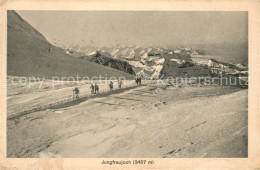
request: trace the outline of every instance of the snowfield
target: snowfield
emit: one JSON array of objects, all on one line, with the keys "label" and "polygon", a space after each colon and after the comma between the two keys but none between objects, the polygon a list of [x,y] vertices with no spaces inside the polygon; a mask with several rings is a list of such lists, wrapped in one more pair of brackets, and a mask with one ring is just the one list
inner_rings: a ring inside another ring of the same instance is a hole
[{"label": "snowfield", "polygon": [[[174,86],[167,86],[158,84],[153,81],[144,81],[144,86],[136,86],[133,81],[128,81],[120,92],[115,85],[115,92],[105,91],[105,86],[101,86],[101,95],[89,97],[89,85],[79,86],[81,98],[77,100],[71,100],[74,85],[58,86],[51,91],[47,81],[41,89],[33,88],[28,90],[26,86],[15,87],[8,83],[8,104],[7,111],[9,117],[7,123],[7,157],[57,157],[70,158],[86,157],[90,158],[115,157],[147,157],[162,158],[185,157],[189,158],[208,157],[247,157],[248,135],[247,112],[247,99],[248,91],[230,87],[211,87],[207,86],[178,88]],[[40,107],[52,103],[56,103],[53,107],[46,109]],[[34,108],[26,114],[20,114],[30,108]]]}]

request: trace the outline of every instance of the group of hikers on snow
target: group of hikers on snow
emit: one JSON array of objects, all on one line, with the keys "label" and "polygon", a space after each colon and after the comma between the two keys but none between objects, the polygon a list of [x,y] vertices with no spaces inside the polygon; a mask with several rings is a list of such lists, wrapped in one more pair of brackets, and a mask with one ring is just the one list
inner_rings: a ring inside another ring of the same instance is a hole
[{"label": "group of hikers on snow", "polygon": [[[110,90],[113,90],[113,86],[114,86],[112,81],[110,81],[109,86]],[[122,83],[122,81],[118,81],[118,88],[121,89]]]},{"label": "group of hikers on snow", "polygon": [[91,94],[97,94],[98,93],[99,95],[99,86],[96,84],[91,84],[90,90],[91,88]]},{"label": "group of hikers on snow", "polygon": [[[90,88],[91,90],[91,94],[99,94],[99,86],[95,83],[96,84],[91,84]],[[80,92],[78,88],[76,87],[73,91],[73,99],[75,94],[76,99],[77,98],[79,98],[79,94]],[[110,90],[113,90],[114,84],[112,81],[110,81],[109,86]],[[121,89],[122,85],[122,81],[118,81],[118,88]]]},{"label": "group of hikers on snow", "polygon": [[[90,88],[91,90],[91,94],[99,94],[99,88],[98,84],[94,83],[96,84],[91,84]],[[76,87],[73,91],[73,99],[75,94],[76,99],[77,98],[79,98],[79,94],[80,92],[78,88]],[[135,81],[137,85],[141,85],[141,77],[137,77],[136,76]],[[109,89],[112,90],[113,90],[114,86],[114,85],[113,81],[110,81],[109,85]],[[122,81],[119,80],[118,83],[118,88],[121,89],[122,85]]]}]

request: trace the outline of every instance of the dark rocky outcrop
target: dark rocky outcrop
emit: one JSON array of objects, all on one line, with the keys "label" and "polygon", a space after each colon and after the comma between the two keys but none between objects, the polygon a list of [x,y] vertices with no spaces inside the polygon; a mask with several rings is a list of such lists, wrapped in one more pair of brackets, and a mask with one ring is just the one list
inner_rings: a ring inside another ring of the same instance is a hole
[{"label": "dark rocky outcrop", "polygon": [[207,68],[195,65],[194,64],[191,59],[190,54],[178,53],[177,54],[173,53],[174,54],[164,54],[161,56],[165,58],[165,63],[164,61],[163,67],[160,73],[160,78],[177,77],[181,76],[182,77],[195,77],[206,76],[210,76],[210,70]]},{"label": "dark rocky outcrop", "polygon": [[184,67],[180,67],[180,64],[179,64],[175,62],[170,61],[169,59],[165,59],[165,61],[163,65],[163,67],[160,73],[160,78],[165,79],[165,78],[174,77],[180,77],[178,76],[185,77],[192,77],[211,76],[210,71],[210,69],[208,68],[197,66],[196,65],[192,66]]},{"label": "dark rocky outcrop", "polygon": [[[108,53],[102,53],[98,51],[97,50],[96,54],[92,55],[90,59],[91,62],[95,62],[95,63],[109,67],[128,73],[132,75],[136,75],[135,74],[134,70],[133,70],[131,65],[126,61],[121,60],[112,58]],[[89,59],[89,57],[85,56],[81,58]]]}]

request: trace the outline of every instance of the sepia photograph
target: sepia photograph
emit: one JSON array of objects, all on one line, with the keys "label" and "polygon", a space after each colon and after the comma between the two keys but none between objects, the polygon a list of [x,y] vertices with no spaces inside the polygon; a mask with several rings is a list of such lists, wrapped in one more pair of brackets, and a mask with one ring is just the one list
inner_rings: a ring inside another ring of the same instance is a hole
[{"label": "sepia photograph", "polygon": [[[248,158],[248,90],[249,86],[248,77],[248,11],[112,11],[102,10],[98,11],[82,10],[7,10],[7,112],[6,133],[7,158],[173,158]],[[102,164],[111,164],[111,162],[102,161]]]}]

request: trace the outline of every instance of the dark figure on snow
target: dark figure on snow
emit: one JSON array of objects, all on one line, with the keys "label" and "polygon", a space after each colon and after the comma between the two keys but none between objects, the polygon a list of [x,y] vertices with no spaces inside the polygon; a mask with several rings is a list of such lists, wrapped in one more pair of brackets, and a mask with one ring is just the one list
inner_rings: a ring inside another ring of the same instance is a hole
[{"label": "dark figure on snow", "polygon": [[95,94],[97,94],[98,93],[99,95],[99,87],[96,83],[95,86]]},{"label": "dark figure on snow", "polygon": [[114,82],[110,81],[109,86],[110,90],[113,90],[113,83]]},{"label": "dark figure on snow", "polygon": [[77,99],[78,97],[79,99],[79,89],[76,87],[73,91],[73,98],[75,93]]},{"label": "dark figure on snow", "polygon": [[91,94],[94,94],[95,87],[92,83],[90,88],[91,90]]},{"label": "dark figure on snow", "polygon": [[141,77],[137,77],[136,79],[136,83],[137,85],[141,85]]},{"label": "dark figure on snow", "polygon": [[121,89],[122,84],[122,80],[121,82],[119,79],[118,84],[119,89]]}]

